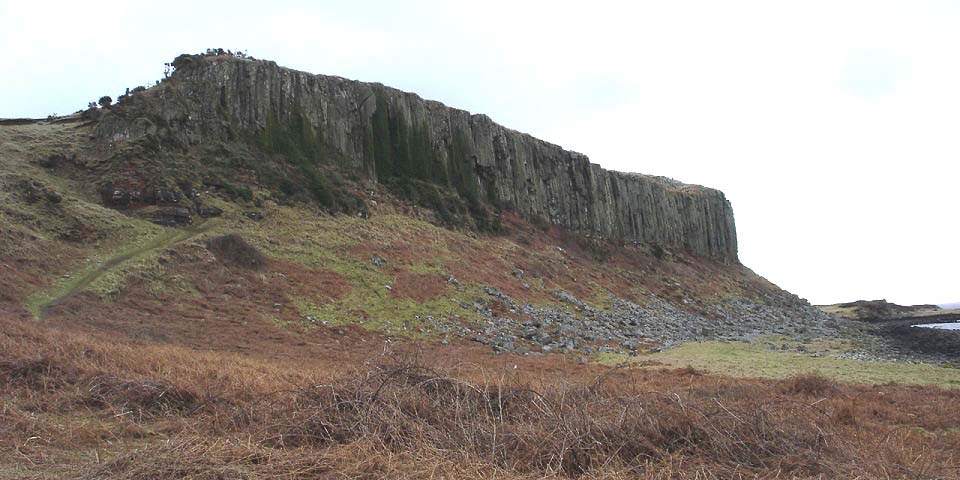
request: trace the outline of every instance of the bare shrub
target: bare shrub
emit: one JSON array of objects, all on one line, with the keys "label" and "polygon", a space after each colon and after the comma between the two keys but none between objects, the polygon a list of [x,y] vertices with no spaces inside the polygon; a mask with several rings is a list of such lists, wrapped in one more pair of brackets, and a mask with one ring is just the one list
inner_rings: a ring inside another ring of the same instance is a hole
[{"label": "bare shrub", "polygon": [[44,390],[60,387],[76,379],[78,373],[72,369],[65,369],[56,363],[44,357],[32,359],[22,359],[0,362],[0,380],[4,383],[11,385],[26,386],[31,388]]},{"label": "bare shrub", "polygon": [[109,407],[116,411],[118,416],[133,415],[138,419],[166,414],[189,414],[196,410],[201,404],[199,396],[192,392],[181,389],[167,383],[147,379],[139,380],[125,380],[110,376],[104,375],[95,377],[89,382],[86,403],[92,406]]},{"label": "bare shrub", "polygon": [[843,405],[836,409],[833,415],[833,420],[842,425],[857,425],[858,422],[855,404],[851,403]]},{"label": "bare shrub", "polygon": [[[532,475],[553,472],[576,477],[607,467],[641,472],[649,462],[667,461],[678,454],[737,469],[780,468],[814,475],[819,470],[818,457],[828,450],[816,425],[814,412],[773,410],[760,404],[729,406],[716,399],[690,399],[674,394],[624,392],[621,387],[606,386],[601,379],[597,383],[537,390],[524,385],[475,385],[418,365],[395,365],[380,367],[336,384],[299,390],[292,405],[277,413],[276,423],[263,431],[264,445],[279,448],[327,447],[371,440],[393,454],[421,450],[452,452],[470,459],[484,458],[498,467]],[[784,457],[793,458],[791,466],[782,465]]]},{"label": "bare shrub", "polygon": [[704,371],[700,370],[696,368],[691,365],[688,365],[684,367],[677,370],[677,373],[682,376],[700,376],[704,375]]},{"label": "bare shrub", "polygon": [[823,395],[835,391],[837,387],[836,383],[832,380],[819,374],[807,374],[797,375],[790,378],[785,382],[785,390],[789,393],[794,394],[817,395]]}]

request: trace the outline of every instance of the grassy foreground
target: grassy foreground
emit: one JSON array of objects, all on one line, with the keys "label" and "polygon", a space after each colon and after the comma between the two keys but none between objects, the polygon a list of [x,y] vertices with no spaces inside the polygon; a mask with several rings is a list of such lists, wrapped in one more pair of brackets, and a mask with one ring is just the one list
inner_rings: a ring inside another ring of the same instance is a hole
[{"label": "grassy foreground", "polygon": [[470,345],[388,344],[366,332],[350,341],[350,349],[340,349],[337,337],[313,337],[308,344],[256,354],[118,339],[115,335],[85,333],[69,325],[0,320],[0,478],[136,479],[493,478],[725,479],[730,478],[959,478],[960,464],[954,453],[960,449],[960,420],[954,413],[959,393],[930,387],[844,385],[813,374],[780,380],[752,380],[704,375],[693,369],[656,370],[583,365],[559,355],[536,357],[500,355]]}]

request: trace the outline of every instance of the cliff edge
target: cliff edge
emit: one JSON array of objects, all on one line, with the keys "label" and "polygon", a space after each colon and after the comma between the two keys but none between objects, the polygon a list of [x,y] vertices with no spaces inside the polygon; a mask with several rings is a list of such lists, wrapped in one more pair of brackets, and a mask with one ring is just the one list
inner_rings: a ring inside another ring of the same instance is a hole
[{"label": "cliff edge", "polygon": [[[158,86],[127,96],[99,122],[95,134],[117,156],[129,159],[130,145],[154,145],[153,150],[207,148],[206,157],[230,153],[211,154],[211,146],[241,140],[262,152],[286,157],[314,173],[316,166],[328,167],[383,183],[407,178],[448,189],[472,205],[482,204],[498,210],[515,211],[528,219],[545,221],[591,237],[632,242],[686,250],[694,254],[737,263],[737,239],[732,208],[721,191],[680,183],[666,178],[610,171],[590,162],[588,157],[499,125],[484,115],[473,114],[375,83],[366,83],[333,76],[315,75],[278,66],[275,62],[220,55],[183,55],[174,60],[175,72]],[[144,175],[143,183],[129,188],[150,189],[154,175]],[[169,162],[177,155],[167,152]],[[121,192],[111,183],[110,191]]]}]

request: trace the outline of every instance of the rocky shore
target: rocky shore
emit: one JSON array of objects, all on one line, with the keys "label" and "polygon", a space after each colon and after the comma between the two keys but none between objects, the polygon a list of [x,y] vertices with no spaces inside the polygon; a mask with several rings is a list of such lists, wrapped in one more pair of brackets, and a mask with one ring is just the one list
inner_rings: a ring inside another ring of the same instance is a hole
[{"label": "rocky shore", "polygon": [[[608,308],[595,308],[563,290],[553,294],[567,305],[563,307],[539,307],[515,303],[512,298],[493,288],[486,288],[487,299],[479,299],[475,306],[483,315],[487,325],[472,329],[464,327],[460,334],[499,351],[519,353],[564,351],[584,354],[605,353],[621,353],[632,354],[672,347],[686,342],[715,340],[726,341],[749,341],[765,335],[783,335],[797,341],[841,335],[843,321],[822,312],[795,298],[784,298],[768,303],[755,303],[740,298],[708,306],[704,315],[685,311],[657,297],[651,295],[643,305],[615,297]],[[511,315],[496,315],[495,311],[506,311]]]}]

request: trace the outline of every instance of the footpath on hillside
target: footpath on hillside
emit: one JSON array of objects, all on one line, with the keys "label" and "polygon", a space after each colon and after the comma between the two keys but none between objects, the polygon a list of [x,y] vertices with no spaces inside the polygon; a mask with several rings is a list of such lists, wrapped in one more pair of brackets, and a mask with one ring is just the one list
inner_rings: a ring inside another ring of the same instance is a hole
[{"label": "footpath on hillside", "polygon": [[49,290],[37,293],[29,298],[25,308],[37,319],[43,319],[51,308],[55,307],[75,294],[82,291],[104,276],[122,267],[131,261],[142,258],[148,254],[177,244],[190,239],[211,229],[214,225],[213,221],[208,220],[186,228],[169,228],[145,244],[123,249],[119,253],[105,261],[95,269],[70,277],[69,280]]}]

